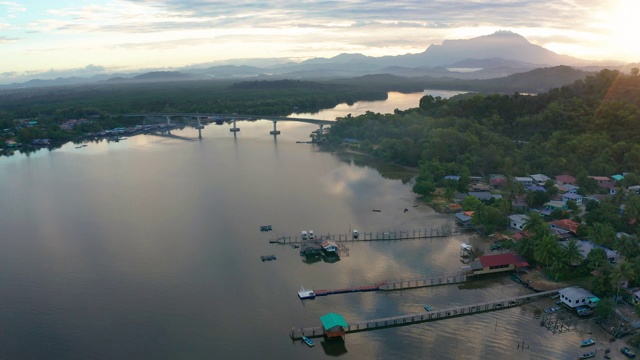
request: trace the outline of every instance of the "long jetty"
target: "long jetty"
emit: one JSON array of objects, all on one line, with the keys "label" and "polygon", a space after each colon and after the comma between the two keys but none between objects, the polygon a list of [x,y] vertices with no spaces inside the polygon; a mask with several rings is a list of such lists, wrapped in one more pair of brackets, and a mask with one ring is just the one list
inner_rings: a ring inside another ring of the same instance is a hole
[{"label": "long jetty", "polygon": [[467,281],[467,275],[462,273],[454,274],[431,277],[417,278],[405,280],[389,281],[381,282],[376,284],[327,290],[324,289],[312,290],[316,296],[323,296],[358,292],[381,291],[389,291],[402,290],[426,287],[443,285],[461,283]]},{"label": "long jetty", "polygon": [[445,238],[449,236],[453,233],[450,227],[416,229],[405,231],[373,232],[365,233],[359,233],[357,237],[354,237],[353,234],[328,234],[324,235],[318,234],[315,239],[303,238],[300,236],[284,236],[269,240],[269,243],[282,244],[299,244],[307,242],[314,242],[328,240],[339,242],[377,241],[406,240],[419,240],[439,238]]},{"label": "long jetty", "polygon": [[[426,322],[435,321],[493,311],[496,311],[520,306],[545,296],[557,293],[560,289],[552,290],[515,297],[474,304],[454,307],[428,312],[424,312],[370,320],[362,322],[352,323],[345,329],[347,334],[385,328],[411,325]],[[294,340],[302,339],[303,335],[307,337],[320,337],[324,335],[323,329],[320,325],[316,327],[298,328],[292,328],[289,336]]]}]

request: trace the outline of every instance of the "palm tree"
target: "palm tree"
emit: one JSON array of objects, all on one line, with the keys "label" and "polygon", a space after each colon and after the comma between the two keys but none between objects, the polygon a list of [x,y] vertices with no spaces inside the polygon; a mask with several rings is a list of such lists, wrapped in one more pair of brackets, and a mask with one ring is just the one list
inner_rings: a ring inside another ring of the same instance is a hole
[{"label": "palm tree", "polygon": [[546,234],[548,233],[548,226],[541,215],[536,212],[530,212],[528,215],[529,219],[524,226],[523,229],[527,234],[537,240],[542,238]]},{"label": "palm tree", "polygon": [[590,227],[589,232],[589,239],[593,242],[597,244],[610,247],[613,243],[616,236],[615,231],[612,226],[608,224],[598,223],[594,223],[592,227]]},{"label": "palm tree", "polygon": [[517,244],[517,252],[524,257],[529,260],[531,260],[534,258],[533,256],[535,249],[535,239],[531,236],[524,236]]},{"label": "palm tree", "polygon": [[613,283],[616,287],[616,298],[617,298],[619,291],[621,283],[635,278],[635,274],[636,272],[633,265],[629,261],[625,261],[621,263],[620,262],[619,266],[615,267],[611,275],[611,279]]},{"label": "palm tree", "polygon": [[558,257],[561,252],[559,250],[559,244],[556,237],[550,234],[545,234],[538,243],[534,251],[534,256],[537,261],[547,266],[553,263],[555,258]]},{"label": "palm tree", "polygon": [[567,246],[563,251],[564,259],[567,265],[572,266],[579,265],[583,260],[582,250],[575,238],[573,238],[568,241]]}]

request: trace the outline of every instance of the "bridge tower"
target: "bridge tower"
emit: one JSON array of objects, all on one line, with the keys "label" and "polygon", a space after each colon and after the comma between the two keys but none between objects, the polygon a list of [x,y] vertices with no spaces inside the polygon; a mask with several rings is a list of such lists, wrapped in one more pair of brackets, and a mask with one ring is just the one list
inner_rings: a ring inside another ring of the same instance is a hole
[{"label": "bridge tower", "polygon": [[235,133],[241,130],[239,129],[241,128],[236,127],[236,120],[237,119],[233,118],[233,126],[234,127],[230,128],[230,132],[234,132]]},{"label": "bridge tower", "polygon": [[277,130],[276,126],[277,120],[272,120],[273,122],[273,131],[270,131],[270,134],[273,135],[278,135],[282,133],[278,130]]},{"label": "bridge tower", "polygon": [[198,138],[201,139],[202,139],[201,131],[204,127],[201,123],[200,117],[197,117],[197,127],[196,127],[198,130]]}]

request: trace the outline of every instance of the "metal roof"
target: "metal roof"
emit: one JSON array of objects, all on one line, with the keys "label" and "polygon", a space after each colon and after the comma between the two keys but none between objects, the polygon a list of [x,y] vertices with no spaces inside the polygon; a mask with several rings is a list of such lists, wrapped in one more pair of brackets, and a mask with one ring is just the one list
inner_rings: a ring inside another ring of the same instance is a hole
[{"label": "metal roof", "polygon": [[595,297],[592,293],[587,290],[580,287],[570,287],[562,289],[558,292],[562,295],[563,295],[568,298],[572,299],[589,298],[593,298]]},{"label": "metal roof", "polygon": [[337,326],[340,326],[344,328],[348,328],[348,325],[342,315],[334,313],[329,313],[320,317],[320,319],[323,325],[324,330],[329,330]]}]

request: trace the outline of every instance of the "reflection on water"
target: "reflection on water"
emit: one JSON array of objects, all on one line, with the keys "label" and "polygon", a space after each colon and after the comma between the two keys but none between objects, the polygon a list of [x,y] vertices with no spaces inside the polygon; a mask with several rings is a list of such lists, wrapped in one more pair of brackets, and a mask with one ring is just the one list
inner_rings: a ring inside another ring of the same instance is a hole
[{"label": "reflection on water", "polygon": [[333,108],[322,110],[316,113],[294,113],[287,116],[299,118],[308,118],[324,120],[334,120],[338,117],[344,117],[348,115],[355,116],[364,114],[368,111],[385,114],[388,113],[393,113],[395,109],[401,110],[405,110],[418,107],[422,96],[429,95],[436,97],[448,98],[465,92],[467,91],[460,91],[438,90],[427,89],[422,92],[408,94],[396,92],[389,92],[386,100],[372,101],[360,101],[350,105],[345,103],[340,104]]},{"label": "reflection on water", "polygon": [[[0,159],[0,228],[4,231],[0,246],[2,312],[0,324],[0,358],[68,359],[279,358],[405,358],[462,359],[542,359],[575,358],[580,336],[572,332],[551,336],[534,317],[534,310],[548,305],[543,302],[514,309],[416,325],[348,335],[344,343],[326,343],[319,338],[314,349],[288,338],[291,327],[319,326],[319,317],[329,312],[341,313],[348,322],[423,312],[425,303],[436,309],[523,294],[529,291],[505,277],[493,277],[464,284],[402,291],[357,293],[319,297],[312,301],[300,301],[296,294],[301,285],[314,289],[330,289],[460,271],[459,244],[471,241],[464,233],[444,239],[360,242],[348,243],[349,253],[334,262],[319,260],[310,266],[293,247],[268,243],[275,236],[296,236],[304,229],[314,229],[317,235],[342,233],[410,230],[453,225],[451,216],[438,214],[416,201],[408,183],[381,176],[371,163],[361,167],[359,160],[346,161],[311,145],[294,143],[316,129],[312,124],[285,124],[276,145],[270,134],[272,122],[239,122],[242,132],[232,136],[227,126],[206,126],[201,142],[178,139],[198,137],[194,129],[179,130],[172,139],[140,135],[115,144],[93,143],[79,150],[72,145],[53,151]],[[260,256],[274,254],[278,260],[262,262]],[[524,339],[532,346],[523,350],[515,345]],[[258,226],[271,223],[273,231],[261,232]]]}]

